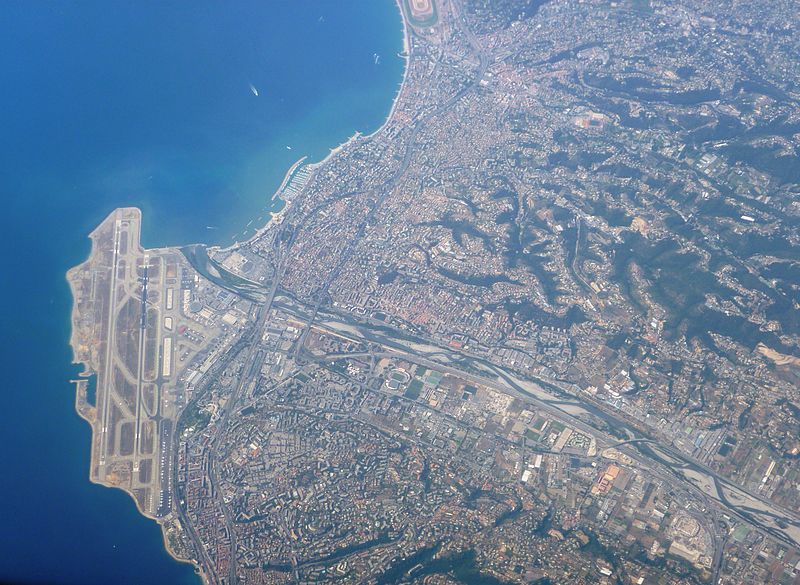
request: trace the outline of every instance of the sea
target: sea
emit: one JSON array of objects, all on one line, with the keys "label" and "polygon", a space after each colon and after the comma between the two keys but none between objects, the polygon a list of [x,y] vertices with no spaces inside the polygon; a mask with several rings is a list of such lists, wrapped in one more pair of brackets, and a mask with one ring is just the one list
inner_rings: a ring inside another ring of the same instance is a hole
[{"label": "sea", "polygon": [[402,20],[393,0],[277,0],[195,1],[85,0],[74,2],[3,0],[0,13],[0,236],[2,247],[0,325],[2,357],[0,419],[0,583],[97,584],[199,584],[191,566],[174,561],[165,551],[158,525],[138,514],[128,494],[89,483],[90,427],[74,411],[74,379],[78,374],[69,345],[71,298],[64,273],[89,255],[88,233],[116,206],[139,206],[143,211],[143,244],[149,247],[195,243],[226,245],[245,237],[267,219],[272,196],[290,165],[304,155],[317,162],[356,131],[369,134],[386,119],[403,76]]}]

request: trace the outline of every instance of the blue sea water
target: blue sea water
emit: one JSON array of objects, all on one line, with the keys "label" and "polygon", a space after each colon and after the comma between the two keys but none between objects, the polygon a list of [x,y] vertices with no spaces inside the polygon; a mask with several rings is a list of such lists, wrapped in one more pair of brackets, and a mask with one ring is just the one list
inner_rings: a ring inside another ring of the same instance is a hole
[{"label": "blue sea water", "polygon": [[89,253],[88,233],[116,206],[138,205],[144,212],[143,242],[148,246],[202,242],[226,244],[263,210],[288,167],[304,153],[316,161],[355,132],[376,130],[388,113],[403,72],[400,14],[392,0],[282,0],[192,1],[84,0],[70,3],[5,0],[0,7],[0,192],[2,401],[0,413],[0,583],[197,583],[192,568],[173,561],[164,551],[158,525],[140,516],[129,496],[88,482],[90,429],[74,412],[74,388],[67,381],[77,375],[69,347],[71,299],[64,274]]}]

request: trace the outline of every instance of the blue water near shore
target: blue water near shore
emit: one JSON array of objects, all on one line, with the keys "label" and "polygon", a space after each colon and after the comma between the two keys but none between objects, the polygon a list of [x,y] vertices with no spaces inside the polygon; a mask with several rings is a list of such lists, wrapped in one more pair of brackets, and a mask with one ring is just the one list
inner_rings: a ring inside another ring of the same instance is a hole
[{"label": "blue water near shore", "polygon": [[88,233],[116,206],[140,206],[144,212],[144,243],[149,246],[202,242],[226,244],[263,210],[288,167],[304,153],[317,160],[356,131],[373,132],[386,118],[403,73],[401,18],[392,0],[265,2],[152,2],[93,0],[69,3],[5,0],[0,21],[0,236],[3,251],[0,320],[2,335],[2,413],[0,423],[0,583],[197,583],[191,567],[173,561],[164,551],[158,525],[140,516],[128,495],[88,482],[90,429],[74,412],[74,388],[67,381],[77,375],[69,346],[71,300],[64,273],[84,259],[89,251]]}]

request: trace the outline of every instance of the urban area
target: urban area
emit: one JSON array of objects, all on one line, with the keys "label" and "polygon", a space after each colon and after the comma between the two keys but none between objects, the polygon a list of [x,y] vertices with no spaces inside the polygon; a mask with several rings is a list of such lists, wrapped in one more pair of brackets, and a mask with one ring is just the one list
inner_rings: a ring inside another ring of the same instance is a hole
[{"label": "urban area", "polygon": [[73,347],[93,379],[79,382],[78,409],[93,426],[92,479],[131,492],[142,513],[160,522],[170,554],[194,563],[206,584],[364,583],[489,584],[800,584],[800,20],[792,0],[399,0],[405,27],[406,74],[387,122],[371,136],[356,135],[320,162],[295,164],[277,194],[285,205],[254,237],[222,247],[143,250],[138,243],[139,210],[117,210],[94,232],[92,257],[69,273],[75,299]]}]

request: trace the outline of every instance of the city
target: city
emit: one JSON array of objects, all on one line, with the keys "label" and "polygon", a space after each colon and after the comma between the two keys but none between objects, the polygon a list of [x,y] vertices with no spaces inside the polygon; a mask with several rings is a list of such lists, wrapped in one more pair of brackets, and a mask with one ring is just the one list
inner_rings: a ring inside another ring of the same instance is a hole
[{"label": "city", "polygon": [[618,1],[400,0],[406,27],[406,75],[387,123],[369,137],[357,134],[320,163],[297,161],[277,194],[286,204],[254,237],[223,247],[141,250],[138,210],[117,210],[94,232],[92,257],[69,275],[75,298],[73,349],[97,380],[94,404],[85,379],[79,383],[78,409],[93,426],[92,480],[129,491],[143,513],[160,521],[171,554],[194,563],[207,583],[800,583],[800,305],[798,301],[800,138],[798,22],[790,2]]}]

